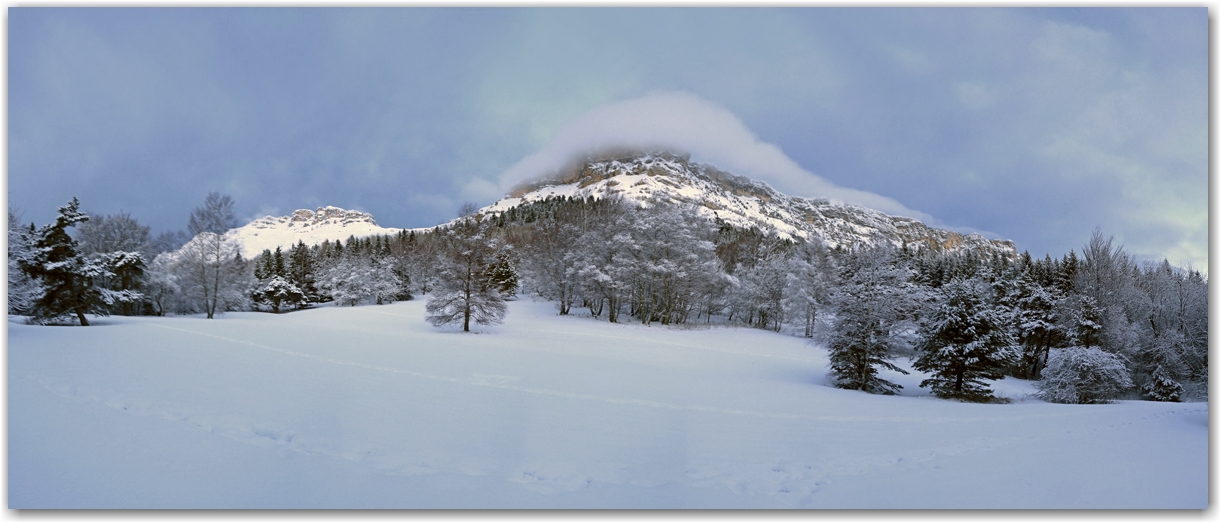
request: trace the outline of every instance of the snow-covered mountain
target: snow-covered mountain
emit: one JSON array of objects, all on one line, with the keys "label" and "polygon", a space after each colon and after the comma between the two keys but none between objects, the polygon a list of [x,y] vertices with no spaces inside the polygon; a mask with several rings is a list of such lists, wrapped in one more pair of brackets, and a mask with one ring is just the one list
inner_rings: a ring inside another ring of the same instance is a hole
[{"label": "snow-covered mountain", "polygon": [[308,245],[318,244],[326,240],[346,240],[349,236],[362,237],[384,234],[395,234],[404,229],[379,227],[369,213],[329,206],[324,206],[312,211],[307,209],[296,210],[289,216],[263,217],[241,227],[228,231],[225,235],[237,240],[242,246],[242,255],[248,258],[259,255],[264,249],[274,250],[277,246],[287,249],[301,241]]},{"label": "snow-covered mountain", "polygon": [[735,226],[747,228],[754,226],[792,238],[819,237],[829,246],[877,243],[887,241],[897,246],[906,243],[915,248],[934,247],[950,250],[975,249],[1011,256],[1017,254],[1012,241],[990,240],[977,234],[965,234],[932,228],[912,218],[891,216],[869,208],[825,200],[794,197],[780,193],[766,184],[719,170],[712,166],[691,162],[689,156],[663,152],[651,152],[598,158],[587,162],[554,179],[544,180],[521,186],[499,201],[481,210],[483,214],[494,215],[516,206],[556,196],[600,198],[616,193],[645,205],[676,203],[696,204],[701,213],[710,218],[717,217]]}]

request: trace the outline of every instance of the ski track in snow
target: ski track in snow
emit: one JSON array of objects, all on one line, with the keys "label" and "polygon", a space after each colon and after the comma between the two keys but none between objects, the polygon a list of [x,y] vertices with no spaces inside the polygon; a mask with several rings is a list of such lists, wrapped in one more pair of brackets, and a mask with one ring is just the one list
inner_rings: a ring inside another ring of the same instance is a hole
[{"label": "ski track in snow", "polygon": [[[720,349],[716,348],[650,339],[648,344],[656,344],[679,347],[696,350],[738,355],[749,357],[759,357],[789,360],[811,363],[824,363],[820,360],[771,354],[754,353]],[[637,342],[637,338],[596,333],[581,332],[572,330],[553,330],[531,329],[531,332],[540,333],[593,337],[601,339],[616,339]],[[372,313],[409,319],[409,316],[373,310],[368,311]]]},{"label": "ski track in snow", "polygon": [[840,422],[932,423],[975,423],[1057,417],[1066,417],[1071,414],[1022,416],[957,418],[935,417],[847,416],[824,416],[758,411],[739,409],[725,409],[699,405],[687,405],[641,399],[635,399],[576,393],[508,384],[510,380],[520,379],[515,377],[472,374],[473,378],[464,378],[436,375],[379,365],[347,361],[275,347],[219,335],[162,325],[152,325],[158,327],[212,338],[291,356],[314,360],[322,363],[353,367],[451,383],[494,388],[526,393],[571,399],[603,402],[612,404],[633,405],[653,408],[769,418]]}]

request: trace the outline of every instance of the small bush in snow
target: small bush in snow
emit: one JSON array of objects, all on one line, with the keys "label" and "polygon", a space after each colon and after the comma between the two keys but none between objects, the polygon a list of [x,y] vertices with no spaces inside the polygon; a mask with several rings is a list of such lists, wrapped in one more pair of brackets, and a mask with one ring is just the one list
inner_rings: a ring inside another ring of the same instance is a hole
[{"label": "small bush in snow", "polygon": [[1157,401],[1168,402],[1180,402],[1182,397],[1183,387],[1170,376],[1169,372],[1165,370],[1163,366],[1158,365],[1151,376],[1151,380],[1142,387],[1142,391],[1150,398]]},{"label": "small bush in snow", "polygon": [[1042,373],[1043,380],[1039,382],[1039,397],[1050,402],[1076,404],[1107,403],[1118,397],[1121,392],[1133,386],[1122,357],[1094,348],[1073,347],[1053,351],[1050,355],[1049,361]]}]

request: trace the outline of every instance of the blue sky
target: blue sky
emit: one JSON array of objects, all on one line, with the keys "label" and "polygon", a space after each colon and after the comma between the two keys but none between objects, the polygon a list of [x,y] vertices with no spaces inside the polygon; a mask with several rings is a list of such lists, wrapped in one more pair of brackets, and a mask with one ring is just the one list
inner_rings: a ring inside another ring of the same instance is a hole
[{"label": "blue sky", "polygon": [[1203,7],[1166,9],[825,8],[785,9],[420,9],[9,9],[8,197],[26,221],[49,222],[56,207],[77,195],[92,213],[128,212],[157,231],[185,229],[188,213],[212,190],[233,195],[243,220],[326,204],[369,211],[383,227],[424,227],[451,219],[463,200],[487,205],[534,160],[575,144],[620,139],[631,125],[649,126],[652,111],[673,124],[671,136],[696,156],[803,196],[832,195],[914,215],[939,225],[1013,240],[1036,256],[1078,250],[1096,226],[1138,255],[1206,269],[1208,242],[1208,11]]}]

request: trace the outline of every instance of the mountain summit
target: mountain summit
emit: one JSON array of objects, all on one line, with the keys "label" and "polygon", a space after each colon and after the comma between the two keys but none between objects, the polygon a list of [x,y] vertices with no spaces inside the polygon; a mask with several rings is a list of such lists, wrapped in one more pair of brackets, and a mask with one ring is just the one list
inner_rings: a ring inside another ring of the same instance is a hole
[{"label": "mountain summit", "polygon": [[717,218],[737,227],[770,230],[783,237],[807,239],[817,237],[830,247],[888,242],[896,246],[907,244],[914,248],[961,249],[988,251],[1011,257],[1017,254],[1012,241],[990,240],[978,234],[963,234],[929,227],[914,218],[892,216],[861,206],[790,196],[778,192],[765,183],[722,171],[712,166],[691,162],[688,155],[664,152],[611,155],[591,159],[552,178],[520,186],[498,202],[481,210],[483,214],[494,215],[516,206],[558,196],[599,198],[616,194],[643,205],[670,204],[694,204],[701,214],[711,219]]},{"label": "mountain summit", "polygon": [[244,226],[231,230],[226,234],[238,240],[242,246],[242,255],[248,258],[256,256],[265,249],[273,250],[277,247],[287,248],[301,241],[308,245],[318,244],[325,240],[344,240],[351,236],[359,237],[398,233],[401,229],[379,227],[370,213],[324,205],[314,210],[300,209],[287,216],[268,216],[255,220]]}]

